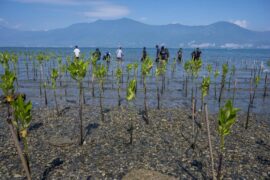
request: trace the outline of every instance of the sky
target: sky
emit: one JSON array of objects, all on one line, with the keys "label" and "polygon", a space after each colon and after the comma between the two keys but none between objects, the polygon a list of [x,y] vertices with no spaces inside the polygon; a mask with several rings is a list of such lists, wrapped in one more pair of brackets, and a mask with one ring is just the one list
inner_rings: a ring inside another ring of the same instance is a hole
[{"label": "sky", "polygon": [[221,21],[226,21],[231,22],[248,29],[258,31],[270,31],[270,0],[0,0],[0,25],[21,30],[47,30],[67,27],[74,23],[91,22],[100,19],[108,20],[126,17],[148,24],[159,25],[179,23],[185,25],[206,25]]}]

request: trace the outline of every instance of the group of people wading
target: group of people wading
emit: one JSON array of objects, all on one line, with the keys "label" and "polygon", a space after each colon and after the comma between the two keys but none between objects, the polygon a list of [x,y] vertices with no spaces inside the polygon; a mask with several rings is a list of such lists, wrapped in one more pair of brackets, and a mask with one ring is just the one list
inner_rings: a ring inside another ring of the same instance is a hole
[{"label": "group of people wading", "polygon": [[[158,62],[168,61],[170,57],[169,49],[164,46],[159,47],[159,45],[156,45],[156,57],[155,61]],[[192,51],[191,56],[192,59],[195,60],[199,60],[201,56],[201,52],[199,48],[196,48],[196,49]],[[124,54],[121,46],[116,51],[116,58],[118,61],[122,61],[124,56]],[[177,61],[181,63],[182,61],[183,52],[182,48],[179,48],[176,55]],[[111,53],[108,51],[103,55],[102,60],[107,62],[108,64],[110,61],[111,57]],[[92,55],[96,57],[98,61],[101,59],[101,53],[98,47],[92,54]],[[147,58],[148,54],[146,48],[147,47],[143,47],[141,61],[143,61]],[[80,51],[77,45],[74,50],[75,59],[79,59],[80,55]]]}]

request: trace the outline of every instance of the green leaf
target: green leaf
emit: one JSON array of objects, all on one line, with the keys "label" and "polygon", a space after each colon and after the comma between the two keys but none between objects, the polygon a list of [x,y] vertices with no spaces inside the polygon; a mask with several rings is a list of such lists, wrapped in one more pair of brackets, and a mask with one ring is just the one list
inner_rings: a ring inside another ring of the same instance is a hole
[{"label": "green leaf", "polygon": [[18,125],[18,126],[20,130],[25,129],[27,129],[29,127],[32,117],[31,113],[32,107],[32,103],[30,101],[26,103],[25,103],[23,98],[21,97],[23,96],[19,96],[16,100],[11,103],[11,105],[13,109],[15,117],[16,120],[20,122]]},{"label": "green leaf", "polygon": [[128,86],[127,91],[126,99],[129,101],[133,100],[134,98],[135,100],[136,93],[135,95],[136,87],[136,79],[134,79],[130,81]]},{"label": "green leaf", "polygon": [[150,58],[150,57],[147,56],[146,58],[142,63],[141,67],[141,71],[143,76],[146,76],[150,74],[150,70],[151,70],[153,66],[153,62]]},{"label": "green leaf", "polygon": [[76,60],[70,64],[67,69],[69,72],[72,78],[78,81],[82,81],[83,79],[86,75],[88,69],[89,63],[87,62],[82,61],[84,60]]},{"label": "green leaf", "polygon": [[231,100],[228,100],[224,106],[219,110],[218,119],[218,131],[220,136],[225,136],[229,134],[231,130],[232,125],[235,124],[236,120],[236,117],[237,113],[239,110],[238,108],[234,108]]}]

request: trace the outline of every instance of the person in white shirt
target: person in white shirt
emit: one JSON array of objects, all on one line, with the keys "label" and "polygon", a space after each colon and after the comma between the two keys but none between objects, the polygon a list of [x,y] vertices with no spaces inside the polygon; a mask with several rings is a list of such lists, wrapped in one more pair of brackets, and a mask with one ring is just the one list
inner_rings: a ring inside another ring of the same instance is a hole
[{"label": "person in white shirt", "polygon": [[123,59],[123,57],[124,55],[121,47],[119,47],[116,51],[116,56],[117,60],[122,61]]},{"label": "person in white shirt", "polygon": [[80,51],[77,45],[76,44],[74,51],[75,59],[78,60],[80,55]]}]

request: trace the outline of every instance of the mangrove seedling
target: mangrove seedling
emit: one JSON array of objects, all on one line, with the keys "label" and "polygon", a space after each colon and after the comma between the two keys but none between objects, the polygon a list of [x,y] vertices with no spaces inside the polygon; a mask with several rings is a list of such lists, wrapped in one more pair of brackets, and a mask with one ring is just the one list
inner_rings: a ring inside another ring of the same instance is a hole
[{"label": "mangrove seedling", "polygon": [[[26,103],[25,104],[24,100],[22,96],[19,96],[16,100],[11,103],[13,110],[15,121],[12,121],[13,125],[18,128],[20,133],[20,137],[22,138],[23,142],[24,156],[26,160],[28,171],[29,169],[29,174],[31,171],[30,172],[29,160],[29,154],[28,149],[27,134],[28,136],[27,129],[29,128],[31,121],[32,117],[31,112],[32,108],[32,104],[30,101]],[[20,123],[15,123],[18,122]]]},{"label": "mangrove seedling", "polygon": [[133,65],[134,71],[134,79],[136,79],[135,93],[137,93],[137,83],[138,69],[138,63],[134,63]]},{"label": "mangrove seedling", "polygon": [[203,77],[202,83],[201,86],[201,94],[202,92],[201,97],[201,108],[203,111],[202,107],[203,108],[204,101],[204,97],[208,95],[210,84],[210,77]]},{"label": "mangrove seedling", "polygon": [[211,139],[211,135],[210,126],[208,118],[208,112],[207,103],[205,103],[204,106],[205,118],[207,129],[208,143],[210,155],[211,163],[211,168],[213,180],[217,179],[216,178],[215,174],[214,161],[213,152]]},{"label": "mangrove seedling", "polygon": [[0,62],[4,69],[9,69],[9,65],[10,55],[8,52],[1,52],[0,55]]},{"label": "mangrove seedling", "polygon": [[230,75],[229,80],[228,90],[230,91],[231,80],[234,75],[235,75],[236,69],[235,65],[232,65],[232,67],[230,71]]},{"label": "mangrove seedling", "polygon": [[[11,72],[8,68],[6,69],[5,70],[5,74],[3,75],[1,75],[1,80],[0,87],[2,90],[5,97],[7,103],[8,113],[7,118],[8,126],[10,130],[12,137],[13,140],[24,169],[28,180],[31,180],[31,176],[29,166],[29,164],[26,158],[23,153],[19,140],[20,135],[19,134],[20,132],[17,125],[19,124],[16,118],[15,119],[11,118],[14,116],[12,113],[11,107],[10,106],[14,100],[14,82],[16,78],[15,73]],[[25,132],[24,130],[23,132],[24,134],[21,135],[25,135]],[[15,129],[16,127],[16,131]]]},{"label": "mangrove seedling", "polygon": [[83,100],[83,79],[85,78],[87,71],[89,63],[90,62],[85,62],[82,60],[77,60],[73,62],[68,66],[68,71],[69,71],[72,78],[78,82],[79,90],[79,111],[80,129],[80,145],[84,144],[83,143],[83,125],[82,118]]},{"label": "mangrove seedling", "polygon": [[121,90],[120,83],[122,75],[122,71],[120,67],[119,66],[116,70],[117,85],[118,87],[118,106],[122,105],[121,104],[121,100],[120,91]]},{"label": "mangrove seedling", "polygon": [[145,60],[143,62],[141,66],[141,70],[143,79],[144,97],[144,115],[143,117],[147,124],[149,124],[149,120],[147,108],[147,99],[146,97],[147,93],[146,82],[146,78],[150,73],[151,70],[153,66],[153,62],[150,58],[150,57],[147,56]]},{"label": "mangrove seedling", "polygon": [[51,76],[51,80],[52,86],[54,93],[54,97],[57,113],[58,116],[59,114],[59,110],[57,101],[56,92],[56,81],[59,75],[59,73],[56,69],[52,69]]},{"label": "mangrove seedling", "polygon": [[164,63],[162,63],[157,66],[155,76],[156,74],[156,80],[157,96],[157,103],[158,101],[157,105],[157,109],[160,109],[160,94],[159,85],[160,77],[161,77],[165,74],[166,70],[166,64]]},{"label": "mangrove seedling", "polygon": [[171,65],[172,77],[174,76],[175,68],[176,70],[177,59],[175,57],[174,60],[172,64]]},{"label": "mangrove seedling", "polygon": [[220,73],[220,72],[216,69],[214,73],[215,86],[214,90],[215,92],[215,96],[214,94],[215,100],[217,98],[216,93],[216,87],[217,81],[216,80]]},{"label": "mangrove seedling", "polygon": [[106,68],[103,63],[102,65],[100,65],[95,68],[95,72],[94,73],[95,77],[99,80],[99,84],[100,98],[99,97],[100,101],[100,107],[101,119],[102,123],[104,120],[104,116],[102,102],[102,98],[104,90],[103,85],[107,72],[107,68]]},{"label": "mangrove seedling", "polygon": [[92,97],[96,96],[95,95],[94,82],[95,84],[94,79],[95,81],[95,74],[94,74],[97,64],[98,58],[97,54],[93,52],[91,55],[91,61],[90,59],[91,63],[92,67],[91,65],[92,69]]},{"label": "mangrove seedling", "polygon": [[130,73],[133,67],[133,64],[127,64],[126,71],[127,69],[127,83],[129,81]]},{"label": "mangrove seedling", "polygon": [[209,77],[212,71],[212,69],[213,69],[211,64],[208,64],[206,67],[208,74]]},{"label": "mangrove seedling", "polygon": [[[42,83],[43,85],[44,91],[45,105],[47,106],[48,103],[47,98],[46,89],[46,85],[47,85],[45,80],[44,77],[43,66],[43,62],[49,58],[47,57],[46,56],[43,52],[41,52],[39,53],[38,54],[36,58],[38,60],[40,67],[40,96],[42,96]],[[41,82],[44,81],[43,83]]]},{"label": "mangrove seedling", "polygon": [[218,115],[218,133],[220,137],[220,151],[221,151],[219,159],[218,171],[217,175],[217,179],[221,179],[222,175],[222,162],[225,151],[225,136],[229,135],[231,132],[231,128],[234,123],[235,125],[237,113],[239,110],[238,108],[234,108],[231,100],[228,100],[224,106],[225,107],[220,108]]},{"label": "mangrove seedling", "polygon": [[222,67],[222,74],[221,85],[219,97],[218,102],[219,100],[219,106],[222,98],[222,96],[223,90],[225,86],[226,80],[226,76],[228,72],[228,64],[223,64]]},{"label": "mangrove seedling", "polygon": [[[130,81],[128,85],[127,91],[126,98],[129,103],[135,99],[136,95],[135,90],[136,92],[136,79],[134,79]],[[130,140],[129,144],[132,144],[133,142],[133,131],[134,129],[133,124],[132,117],[130,117],[130,129],[129,127],[128,131],[130,134]]]},{"label": "mangrove seedling", "polygon": [[249,122],[250,111],[253,104],[257,88],[260,81],[260,77],[259,75],[255,77],[255,87],[253,89],[253,94],[252,91],[252,86],[251,88],[250,95],[250,99],[247,112],[247,117],[245,127],[246,130],[248,128]]}]

